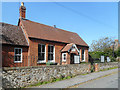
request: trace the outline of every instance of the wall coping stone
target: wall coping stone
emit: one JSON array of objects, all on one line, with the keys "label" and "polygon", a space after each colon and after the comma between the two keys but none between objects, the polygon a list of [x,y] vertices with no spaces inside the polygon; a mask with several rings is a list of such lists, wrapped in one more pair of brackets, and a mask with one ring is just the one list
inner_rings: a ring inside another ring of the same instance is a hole
[{"label": "wall coping stone", "polygon": [[84,66],[89,64],[69,64],[67,65],[55,65],[43,66],[31,66],[19,67],[2,67],[4,71],[5,70],[15,70],[26,69],[39,68],[47,68],[47,67],[51,68],[55,67],[53,68],[58,67],[63,67],[76,66]]}]

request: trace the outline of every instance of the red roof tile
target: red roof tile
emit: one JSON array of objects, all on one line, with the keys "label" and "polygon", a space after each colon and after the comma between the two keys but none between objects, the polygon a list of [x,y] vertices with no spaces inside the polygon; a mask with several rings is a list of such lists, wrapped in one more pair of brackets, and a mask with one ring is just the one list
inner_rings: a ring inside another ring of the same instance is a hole
[{"label": "red roof tile", "polygon": [[63,48],[61,52],[65,52],[69,50],[70,50],[70,49],[73,45],[73,43],[69,43],[71,44],[68,44]]},{"label": "red roof tile", "polygon": [[35,22],[25,19],[19,19],[21,20],[24,27],[27,32],[28,36],[28,37],[42,39],[46,40],[55,41],[67,43],[74,43],[78,45],[87,46],[88,46],[85,42],[77,33],[71,32],[64,30],[56,28],[55,28],[51,26],[46,25]]}]

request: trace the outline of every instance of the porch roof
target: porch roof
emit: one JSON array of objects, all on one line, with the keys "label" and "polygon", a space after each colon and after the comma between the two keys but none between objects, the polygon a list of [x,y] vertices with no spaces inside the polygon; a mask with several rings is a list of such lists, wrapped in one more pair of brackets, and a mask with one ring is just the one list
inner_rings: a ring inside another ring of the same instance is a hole
[{"label": "porch roof", "polygon": [[69,51],[71,47],[72,47],[74,43],[69,43],[71,44],[67,44],[61,51],[61,52],[65,52]]}]

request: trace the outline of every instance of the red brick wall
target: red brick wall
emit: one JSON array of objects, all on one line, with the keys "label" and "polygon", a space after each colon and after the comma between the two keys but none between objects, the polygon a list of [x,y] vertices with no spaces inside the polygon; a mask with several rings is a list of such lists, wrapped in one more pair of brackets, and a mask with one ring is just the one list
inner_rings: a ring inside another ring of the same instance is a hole
[{"label": "red brick wall", "polygon": [[[39,43],[47,45],[46,46],[46,62],[48,62],[48,45],[54,45],[55,47],[55,62],[60,64],[61,61],[59,60],[62,60],[62,56],[60,51],[63,47],[64,49],[64,46],[67,44],[53,42],[40,40],[36,39],[30,39],[29,42],[29,46],[30,44],[29,48],[29,52],[28,52],[30,56],[34,56],[32,57],[37,56],[38,58],[38,44],[41,44]],[[86,50],[85,51],[85,55],[86,59],[85,57],[85,62],[88,62],[88,48],[86,47],[82,47],[78,46],[76,47],[81,48],[81,53],[82,53],[82,49]],[[33,61],[32,62],[29,58],[29,62],[28,60],[29,64],[30,67],[34,62],[35,67],[37,65],[42,65],[39,63],[37,63],[37,59],[36,59]],[[71,54],[67,53],[67,61],[66,62],[62,62],[62,64],[70,64],[70,55]],[[82,55],[81,56],[81,61],[82,59]],[[41,64],[44,65],[46,64]]]},{"label": "red brick wall", "polygon": [[[28,58],[27,60],[28,56],[28,48],[26,47],[15,46],[7,45],[2,45],[2,66],[5,67],[17,67],[24,66],[28,66],[28,60],[27,62]],[[14,48],[22,48],[22,57],[23,55],[22,59],[22,63],[14,63]]]},{"label": "red brick wall", "polygon": [[[54,45],[55,47],[55,62],[59,63],[59,65],[61,61],[59,60],[63,60],[62,59],[61,55],[62,56],[60,51],[63,47],[64,49],[64,46],[67,44],[52,42],[39,40],[37,39],[30,39],[32,40],[28,40],[30,41],[29,44],[30,44],[29,49],[30,56],[37,56],[38,58],[38,44],[41,44],[39,43],[47,45],[46,46],[46,62],[48,62],[48,45]],[[86,47],[82,47],[78,46],[76,47],[81,48],[81,52],[82,54],[82,49],[86,50],[85,51],[85,62],[88,62],[88,48]],[[71,54],[67,53],[67,61],[66,62],[62,62],[62,64],[70,64],[70,55]],[[32,62],[36,64],[34,65],[40,65],[42,64],[38,64],[37,61],[33,62],[34,61],[29,60],[30,63]],[[31,64],[28,65],[32,66],[31,65]]]},{"label": "red brick wall", "polygon": [[[55,49],[55,62],[60,64],[61,54],[60,50],[66,45],[64,44],[59,43],[44,41],[35,39],[31,39],[29,43],[30,43],[29,50],[30,56],[38,56],[38,44],[45,44],[46,46],[46,62],[48,62],[48,45],[54,45]],[[41,65],[37,63],[37,61],[35,61],[36,64],[34,65]],[[31,63],[31,61],[29,62]],[[30,65],[31,65],[32,64],[30,64]]]},{"label": "red brick wall", "polygon": [[88,62],[89,57],[88,56],[88,49],[90,48],[87,47],[77,46],[78,49],[80,49],[80,61],[82,61],[82,49],[86,50],[85,51],[85,62]]},{"label": "red brick wall", "polygon": [[[62,59],[61,55],[62,56],[60,51],[65,45],[66,44],[51,42],[45,41],[33,39],[29,40],[31,42],[29,42],[30,44],[29,48],[27,47],[14,46],[8,45],[3,45],[2,48],[2,53],[3,57],[1,58],[3,58],[2,63],[3,63],[3,67],[14,67],[18,66],[16,67],[25,66],[32,66],[43,65],[47,65],[45,64],[41,64],[37,63],[38,51],[38,45],[39,43],[47,45],[46,46],[46,62],[48,62],[48,45],[54,45],[55,47],[55,62],[59,63],[59,65],[61,61],[59,60],[63,60]],[[22,52],[23,58],[22,56],[23,60],[22,58],[22,63],[14,63],[14,48],[22,48]],[[86,57],[85,61],[88,62],[88,48],[84,47],[77,46],[79,47],[77,48],[84,48]],[[66,62],[62,62],[62,64],[70,64],[70,55],[71,54],[67,53],[67,60]]]}]

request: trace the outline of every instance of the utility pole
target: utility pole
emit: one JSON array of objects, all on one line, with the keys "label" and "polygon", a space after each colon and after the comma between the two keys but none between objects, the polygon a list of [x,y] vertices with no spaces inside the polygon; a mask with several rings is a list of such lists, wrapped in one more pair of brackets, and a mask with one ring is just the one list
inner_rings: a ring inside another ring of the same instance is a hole
[{"label": "utility pole", "polygon": [[114,56],[114,46],[115,42],[113,42],[113,58]]}]

